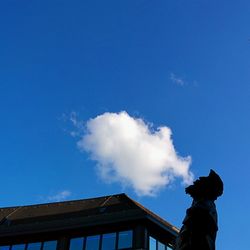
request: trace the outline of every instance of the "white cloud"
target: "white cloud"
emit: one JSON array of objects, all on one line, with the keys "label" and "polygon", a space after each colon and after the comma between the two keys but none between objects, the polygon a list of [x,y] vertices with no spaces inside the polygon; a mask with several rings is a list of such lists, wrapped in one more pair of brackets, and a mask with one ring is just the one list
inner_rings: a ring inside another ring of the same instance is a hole
[{"label": "white cloud", "polygon": [[152,127],[146,123],[141,119],[131,117],[125,111],[118,113],[105,113],[89,120],[86,125],[86,129],[78,143],[79,149],[89,152],[93,160],[97,161],[97,169],[98,173],[103,180],[107,182],[118,182],[123,185],[132,187],[138,195],[154,195],[162,188],[166,186],[177,177],[181,177],[185,184],[192,183],[193,175],[189,170],[191,162],[191,157],[180,157],[175,150],[171,137],[171,132],[170,128],[163,126],[152,132]]},{"label": "white cloud", "polygon": [[57,202],[65,200],[71,196],[72,195],[70,191],[66,190],[64,190],[54,195],[48,196],[47,199],[49,202]]},{"label": "white cloud", "polygon": [[181,77],[177,76],[173,73],[171,73],[170,76],[170,80],[174,83],[181,86],[184,86],[186,83]]}]

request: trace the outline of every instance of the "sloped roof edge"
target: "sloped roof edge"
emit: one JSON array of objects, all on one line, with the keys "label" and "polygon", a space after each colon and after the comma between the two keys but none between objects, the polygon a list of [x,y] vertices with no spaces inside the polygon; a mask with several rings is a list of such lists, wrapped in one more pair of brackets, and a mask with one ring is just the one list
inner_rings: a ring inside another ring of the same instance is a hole
[{"label": "sloped roof edge", "polygon": [[54,216],[62,216],[66,214],[85,216],[94,215],[105,213],[105,209],[110,210],[109,213],[114,213],[122,211],[127,212],[133,210],[141,211],[145,216],[148,219],[157,224],[166,230],[174,234],[178,234],[178,229],[136,201],[134,200],[124,193],[119,193],[119,194],[83,199],[66,201],[49,203],[29,205],[10,207],[0,208],[0,228],[9,221],[11,222],[16,221],[28,220],[30,218],[46,218],[48,220]]}]

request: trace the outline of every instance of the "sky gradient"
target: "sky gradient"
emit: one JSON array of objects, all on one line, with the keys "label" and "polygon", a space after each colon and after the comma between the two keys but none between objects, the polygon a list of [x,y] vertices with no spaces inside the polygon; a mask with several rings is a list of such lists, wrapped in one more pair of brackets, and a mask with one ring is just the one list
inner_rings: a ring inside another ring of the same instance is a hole
[{"label": "sky gradient", "polygon": [[250,2],[245,0],[234,1],[196,0],[161,0],[157,1],[141,0],[110,0],[106,1],[54,0],[33,1],[27,0],[10,0],[0,2],[0,112],[1,116],[0,149],[1,180],[0,185],[0,207],[47,202],[66,199],[78,199],[124,192],[173,224],[180,227],[186,210],[192,200],[185,195],[184,187],[178,178],[155,196],[138,196],[130,186],[125,187],[117,183],[106,184],[97,174],[96,163],[87,152],[79,150],[77,136],[72,136],[75,128],[71,118],[73,113],[83,126],[88,121],[106,112],[117,113],[125,110],[131,117],[143,119],[147,123],[151,123],[153,129],[163,126],[169,127],[172,132],[173,145],[180,156],[193,158],[190,168],[195,177],[208,174],[211,167],[221,175],[225,185],[225,193],[217,202],[219,217],[219,231],[216,249],[223,250],[248,249],[249,216],[250,202],[248,191],[250,187],[249,176],[250,156],[250,27]]}]

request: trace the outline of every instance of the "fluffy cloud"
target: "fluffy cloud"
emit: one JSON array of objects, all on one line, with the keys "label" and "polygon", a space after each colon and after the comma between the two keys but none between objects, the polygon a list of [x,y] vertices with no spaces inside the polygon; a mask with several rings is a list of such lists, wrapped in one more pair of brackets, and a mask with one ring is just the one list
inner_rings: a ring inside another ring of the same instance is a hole
[{"label": "fluffy cloud", "polygon": [[184,183],[188,184],[192,182],[193,176],[189,169],[191,162],[191,157],[180,157],[175,150],[171,137],[171,130],[167,127],[160,127],[153,131],[151,127],[141,119],[131,117],[125,111],[118,113],[105,113],[89,120],[86,124],[86,131],[78,142],[78,146],[81,150],[89,152],[93,160],[97,161],[97,169],[99,174],[104,181],[111,182],[118,182],[123,185],[132,187],[138,195],[155,195],[158,190],[166,186],[176,177],[182,178]]}]

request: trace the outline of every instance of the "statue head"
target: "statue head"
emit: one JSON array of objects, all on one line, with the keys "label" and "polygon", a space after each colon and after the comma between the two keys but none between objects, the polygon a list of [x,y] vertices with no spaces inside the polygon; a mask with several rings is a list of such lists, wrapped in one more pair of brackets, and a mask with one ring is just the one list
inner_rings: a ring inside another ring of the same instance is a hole
[{"label": "statue head", "polygon": [[200,177],[191,185],[186,188],[186,193],[190,195],[193,199],[203,199],[216,200],[217,198],[218,197],[222,195],[223,191],[223,183],[221,179],[218,174],[215,171],[211,170],[208,176],[204,177]]}]

